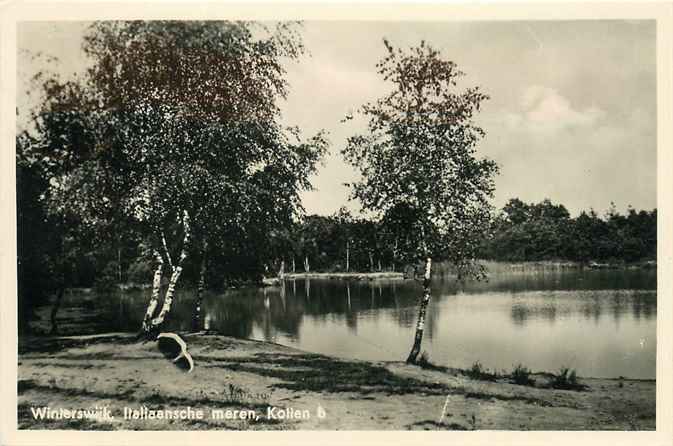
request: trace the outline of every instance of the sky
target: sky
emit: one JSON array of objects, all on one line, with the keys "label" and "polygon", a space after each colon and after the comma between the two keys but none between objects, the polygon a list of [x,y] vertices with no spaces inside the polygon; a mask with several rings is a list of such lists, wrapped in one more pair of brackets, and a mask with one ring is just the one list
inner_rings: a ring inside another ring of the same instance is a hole
[{"label": "sky", "polygon": [[[358,179],[355,171],[339,155],[347,137],[365,129],[361,119],[341,122],[346,115],[382,95],[390,88],[377,74],[375,65],[385,54],[383,38],[404,49],[426,41],[466,73],[458,87],[478,86],[490,96],[475,121],[487,132],[478,147],[478,156],[494,159],[500,167],[493,204],[501,208],[511,197],[534,203],[548,198],[567,207],[572,215],[592,208],[602,215],[613,201],[621,213],[630,205],[639,210],[656,208],[656,30],[654,21],[583,21],[411,22],[304,22],[302,32],[309,55],[285,64],[291,94],[281,104],[284,124],[299,126],[307,137],[323,128],[327,132],[331,150],[312,180],[315,190],[303,194],[302,199],[306,212],[328,215],[345,205],[356,211],[359,204],[348,200],[349,192],[344,183]],[[65,76],[83,70],[87,63],[81,51],[84,22],[33,22],[20,24],[18,31],[18,104],[20,119],[32,102],[27,80],[44,67],[44,58],[30,57],[38,52],[59,58],[55,69]]]}]

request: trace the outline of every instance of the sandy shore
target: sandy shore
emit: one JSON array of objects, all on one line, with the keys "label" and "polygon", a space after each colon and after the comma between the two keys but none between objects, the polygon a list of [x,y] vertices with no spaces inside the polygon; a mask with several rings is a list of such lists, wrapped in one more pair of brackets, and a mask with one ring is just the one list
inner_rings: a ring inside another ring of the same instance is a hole
[{"label": "sandy shore", "polygon": [[[547,387],[549,375],[537,374],[535,386],[516,385],[503,378],[493,381],[473,379],[457,369],[425,369],[400,362],[371,362],[347,360],[308,353],[280,345],[203,333],[185,335],[197,367],[189,375],[176,367],[157,350],[155,343],[137,342],[128,334],[46,338],[20,338],[18,373],[18,417],[20,429],[134,430],[247,429],[404,430],[412,429],[455,430],[503,429],[510,430],[655,430],[655,380],[580,379],[589,389],[582,391],[558,390]],[[32,409],[70,409],[107,408],[113,417],[93,419],[35,419]],[[188,407],[203,412],[203,418],[169,419],[148,418],[160,412],[182,410],[183,418]],[[131,416],[134,410],[138,418],[124,417],[124,407]]]}]

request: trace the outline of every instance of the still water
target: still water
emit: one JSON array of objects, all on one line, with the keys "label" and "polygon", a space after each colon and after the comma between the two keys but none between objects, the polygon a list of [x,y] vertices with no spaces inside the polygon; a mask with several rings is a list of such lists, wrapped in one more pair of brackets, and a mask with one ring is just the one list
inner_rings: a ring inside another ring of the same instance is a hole
[{"label": "still water", "polygon": [[[519,362],[536,371],[556,371],[563,366],[576,369],[580,376],[609,377],[654,378],[656,374],[656,271],[615,270],[492,274],[488,282],[458,286],[452,281],[434,280],[422,348],[435,364],[466,368],[478,361],[491,370],[510,370]],[[206,328],[229,335],[275,342],[309,351],[350,358],[373,360],[405,360],[412,343],[421,286],[413,281],[350,281],[308,279],[286,281],[283,287],[233,290],[218,294],[207,293],[204,302],[204,320]],[[148,290],[120,293],[107,298],[105,325],[97,330],[138,330],[149,295]],[[178,294],[170,323],[174,329],[189,330],[193,307],[193,292],[184,290]]]}]

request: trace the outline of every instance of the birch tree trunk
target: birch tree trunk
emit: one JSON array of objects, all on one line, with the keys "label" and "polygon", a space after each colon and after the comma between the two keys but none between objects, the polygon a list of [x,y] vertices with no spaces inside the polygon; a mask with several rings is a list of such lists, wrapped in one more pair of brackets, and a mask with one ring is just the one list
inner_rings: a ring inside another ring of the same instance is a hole
[{"label": "birch tree trunk", "polygon": [[304,268],[306,273],[309,273],[310,271],[309,261],[308,256],[305,256],[304,263]]},{"label": "birch tree trunk", "polygon": [[347,241],[346,244],[346,272],[349,272],[349,258],[350,250],[349,241]]},{"label": "birch tree trunk", "polygon": [[154,276],[152,295],[143,322],[143,330],[147,336],[152,337],[152,333],[158,333],[166,318],[171,308],[176,285],[182,272],[182,264],[187,255],[187,249],[191,234],[189,213],[184,210],[182,221],[184,232],[184,237],[180,256],[175,265],[172,263],[163,232],[162,235],[162,245],[172,273],[168,288],[165,295],[163,305],[158,316],[153,318],[154,313],[158,304],[163,266],[163,258],[156,250],[155,253],[159,264]]},{"label": "birch tree trunk", "polygon": [[166,317],[170,311],[172,304],[175,288],[181,274],[182,270],[182,266],[176,266],[173,271],[171,277],[168,288],[165,295],[163,305],[160,312],[158,316],[152,319],[151,323],[154,328],[159,328],[164,322]]},{"label": "birch tree trunk", "polygon": [[157,267],[154,274],[152,292],[149,304],[142,324],[142,328],[144,332],[149,333],[151,326],[151,319],[157,307],[159,298],[161,283],[164,262],[162,257],[158,251],[154,251],[155,258],[157,261]]},{"label": "birch tree trunk", "polygon": [[370,272],[374,272],[374,266],[373,255],[370,251],[368,254],[369,258],[370,268]]},{"label": "birch tree trunk", "polygon": [[296,264],[294,255],[293,254],[292,261],[292,273],[296,273]]},{"label": "birch tree trunk", "polygon": [[[122,273],[121,254],[121,247],[117,247],[117,267],[118,279],[118,283],[122,284]],[[121,241],[117,243],[121,244]]]},{"label": "birch tree trunk", "polygon": [[187,255],[187,247],[189,243],[190,235],[189,213],[184,210],[183,218],[184,238],[180,256],[176,264],[173,269],[168,289],[165,296],[162,308],[158,316],[151,320],[152,328],[158,330],[164,322],[166,317],[170,311],[172,304],[175,288],[182,271],[182,264]]},{"label": "birch tree trunk", "polygon": [[420,352],[425,322],[425,318],[428,304],[431,298],[430,291],[431,264],[432,262],[430,256],[426,260],[423,288],[423,295],[419,305],[419,311],[413,347],[406,361],[407,363],[412,364],[416,362],[416,358]]},{"label": "birch tree trunk", "polygon": [[194,330],[199,330],[201,326],[201,311],[203,294],[205,286],[205,278],[207,266],[207,248],[208,246],[207,241],[204,240],[202,255],[201,265],[199,275],[199,280],[197,288],[196,300],[195,305],[195,310],[193,322],[193,326]]},{"label": "birch tree trunk", "polygon": [[282,281],[284,278],[284,277],[285,271],[284,273],[285,265],[285,261],[283,260],[281,260],[280,266],[278,274],[278,279]]}]

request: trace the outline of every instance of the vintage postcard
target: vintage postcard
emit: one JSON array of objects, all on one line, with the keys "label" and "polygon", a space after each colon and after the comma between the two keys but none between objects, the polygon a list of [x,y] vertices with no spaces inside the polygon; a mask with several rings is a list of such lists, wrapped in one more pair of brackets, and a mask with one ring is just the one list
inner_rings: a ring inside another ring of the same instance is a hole
[{"label": "vintage postcard", "polygon": [[344,442],[343,438],[311,431],[355,431],[353,441],[531,444],[579,441],[670,445],[673,441],[671,246],[673,3],[518,4],[302,4],[26,2],[2,6],[3,171],[2,444],[176,444],[198,435],[200,445],[245,442]]}]

